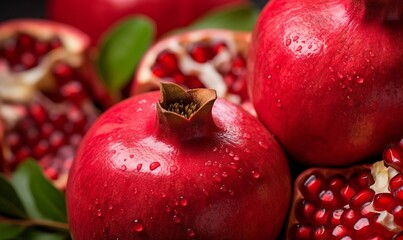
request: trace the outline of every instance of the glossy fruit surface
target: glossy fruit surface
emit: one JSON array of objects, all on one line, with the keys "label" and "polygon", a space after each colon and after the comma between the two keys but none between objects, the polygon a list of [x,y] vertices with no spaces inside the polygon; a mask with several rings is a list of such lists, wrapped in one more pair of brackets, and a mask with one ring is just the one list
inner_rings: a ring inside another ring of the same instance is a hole
[{"label": "glossy fruit surface", "polygon": [[224,5],[245,3],[245,0],[206,0],[202,1],[192,0],[106,0],[99,1],[95,0],[85,0],[87,1],[73,0],[68,1],[60,0],[49,0],[48,5],[48,14],[50,19],[62,22],[76,27],[89,34],[94,44],[97,44],[99,39],[106,30],[119,20],[125,17],[136,15],[144,15],[149,17],[155,21],[158,35],[159,36],[175,28],[186,26],[210,10]]},{"label": "glossy fruit surface", "polygon": [[239,107],[221,99],[216,99],[215,91],[208,89],[197,89],[185,91],[176,85],[164,82],[160,95],[157,91],[136,96],[117,104],[100,117],[90,130],[81,144],[70,174],[67,190],[67,205],[71,230],[74,239],[138,239],[273,239],[279,234],[288,206],[290,194],[290,177],[287,162],[279,145],[257,120]]},{"label": "glossy fruit surface", "polygon": [[314,4],[306,0],[292,1],[274,0],[269,2],[261,14],[254,32],[248,61],[250,96],[259,117],[266,126],[277,138],[289,155],[296,160],[307,165],[339,166],[352,164],[367,158],[381,154],[383,146],[403,135],[403,37],[403,2],[394,0],[389,1],[373,0],[346,0],[318,1]]},{"label": "glossy fruit surface", "polygon": [[370,165],[359,165],[351,168],[339,169],[313,168],[302,173],[296,180],[293,199],[293,204],[288,223],[287,234],[288,239],[401,239],[403,232],[403,180],[402,176],[403,162],[403,140],[389,146],[384,153],[384,160]]},{"label": "glossy fruit surface", "polygon": [[105,108],[112,104],[111,99],[107,92],[94,76],[91,67],[88,63],[87,52],[89,45],[89,38],[83,33],[76,29],[66,25],[43,20],[25,19],[20,19],[2,23],[0,27],[0,118],[4,125],[2,131],[3,139],[1,149],[1,170],[7,174],[11,171],[21,162],[30,157],[37,159],[48,177],[53,180],[56,186],[64,188],[66,184],[67,175],[75,150],[83,135],[99,114],[98,107]]}]

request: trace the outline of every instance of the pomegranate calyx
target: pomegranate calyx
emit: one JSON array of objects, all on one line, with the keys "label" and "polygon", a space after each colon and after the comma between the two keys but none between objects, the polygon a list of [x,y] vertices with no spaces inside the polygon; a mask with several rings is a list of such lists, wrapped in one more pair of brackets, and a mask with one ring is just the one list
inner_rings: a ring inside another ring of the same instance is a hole
[{"label": "pomegranate calyx", "polygon": [[216,129],[211,116],[214,103],[217,98],[216,90],[211,89],[206,89],[202,88],[186,90],[176,84],[167,82],[161,82],[160,87],[160,100],[157,106],[157,112],[160,125],[160,132],[163,134],[173,131],[182,139],[186,140],[206,135],[214,129]]}]

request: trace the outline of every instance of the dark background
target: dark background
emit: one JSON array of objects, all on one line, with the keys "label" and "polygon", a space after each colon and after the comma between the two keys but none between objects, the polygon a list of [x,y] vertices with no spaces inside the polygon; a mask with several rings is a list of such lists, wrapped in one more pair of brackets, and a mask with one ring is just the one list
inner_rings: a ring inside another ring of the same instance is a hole
[{"label": "dark background", "polygon": [[[8,19],[17,18],[46,18],[45,4],[46,6],[46,0],[0,0],[0,22]],[[262,8],[269,0],[250,0],[253,2],[259,7]],[[62,0],[65,1],[70,1],[68,0]],[[87,0],[82,0],[85,1]]]}]

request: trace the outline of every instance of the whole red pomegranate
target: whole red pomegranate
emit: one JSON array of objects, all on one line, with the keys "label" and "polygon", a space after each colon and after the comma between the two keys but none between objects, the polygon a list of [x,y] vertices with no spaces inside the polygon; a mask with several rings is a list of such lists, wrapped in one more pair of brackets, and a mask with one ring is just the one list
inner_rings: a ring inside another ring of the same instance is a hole
[{"label": "whole red pomegranate", "polygon": [[5,141],[1,141],[0,160],[0,170],[8,174],[22,161],[29,157],[37,159],[48,177],[54,180],[55,185],[61,188],[66,187],[67,175],[75,150],[83,135],[99,114],[100,108],[104,109],[112,104],[112,99],[100,82],[96,79],[87,55],[89,44],[88,36],[76,29],[66,25],[43,20],[25,19],[3,22],[0,26],[0,121],[4,123],[4,127],[0,129]]},{"label": "whole red pomegranate", "polygon": [[136,14],[145,15],[149,17],[155,21],[157,30],[157,35],[159,36],[175,28],[186,26],[210,10],[224,5],[246,3],[248,0],[206,0],[202,1],[194,0],[104,0],[100,1],[96,0],[88,0],[84,1],[78,0],[49,0],[48,5],[48,14],[50,19],[69,24],[78,28],[90,35],[95,45],[104,32],[113,24],[124,17]]},{"label": "whole red pomegranate", "polygon": [[145,54],[134,78],[132,86],[132,95],[134,95],[152,90],[158,89],[160,81],[164,81],[173,82],[187,88],[199,88],[203,87],[215,89],[217,93],[218,97],[223,97],[235,103],[241,103],[248,102],[246,71],[246,57],[251,33],[218,29],[205,29],[186,32],[173,35],[158,42]]},{"label": "whole red pomegranate", "polygon": [[290,193],[290,178],[288,166],[282,150],[266,129],[252,116],[241,108],[222,99],[216,99],[215,91],[210,89],[195,89],[186,91],[172,83],[162,83],[161,95],[157,92],[151,92],[133,97],[114,106],[101,116],[88,132],[81,144],[70,173],[66,192],[69,221],[73,238],[78,240],[85,239],[237,239],[276,239],[288,208]]},{"label": "whole red pomegranate", "polygon": [[291,157],[305,164],[316,165],[347,165],[382,153],[381,147],[399,138],[403,132],[403,2],[399,0],[321,0],[313,3],[307,0],[288,1],[284,0],[271,0],[261,14],[253,34],[248,59],[249,90],[251,99],[259,118],[277,138]]},{"label": "whole red pomegranate", "polygon": [[296,180],[294,189],[293,204],[288,223],[287,234],[288,239],[370,239],[374,240],[391,239],[395,240],[403,239],[403,138],[401,141],[390,145],[384,152],[383,160],[370,165],[364,165],[343,169],[312,168],[302,173]]}]

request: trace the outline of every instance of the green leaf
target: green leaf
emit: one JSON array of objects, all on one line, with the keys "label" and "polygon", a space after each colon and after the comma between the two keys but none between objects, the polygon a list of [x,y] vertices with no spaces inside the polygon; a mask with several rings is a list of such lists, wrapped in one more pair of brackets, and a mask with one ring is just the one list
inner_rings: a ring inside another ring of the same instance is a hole
[{"label": "green leaf", "polygon": [[252,31],[256,23],[259,12],[258,8],[251,4],[244,4],[240,5],[232,6],[211,11],[190,25],[185,28],[178,30],[180,31],[196,29],[215,28],[244,31]]},{"label": "green leaf", "polygon": [[8,224],[0,223],[0,240],[17,239],[18,236],[23,232],[25,228],[21,226],[14,225]]},{"label": "green leaf", "polygon": [[150,46],[154,38],[155,31],[153,22],[147,18],[143,17],[137,16],[125,20],[108,32],[102,43],[99,57],[97,63],[99,72],[109,89],[113,91],[120,90],[130,82],[138,64],[143,55]]},{"label": "green leaf", "polygon": [[1,173],[0,175],[0,215],[2,215],[10,217],[22,218],[26,218],[26,213],[22,203],[19,197],[13,187],[6,179]]},{"label": "green leaf", "polygon": [[23,240],[27,239],[32,240],[64,240],[71,239],[68,233],[62,233],[54,232],[55,233],[47,232],[40,231],[38,230],[33,228],[28,230],[21,235],[19,239]]},{"label": "green leaf", "polygon": [[30,188],[30,180],[32,173],[36,169],[31,167],[32,163],[28,161],[26,161],[19,165],[19,166],[13,174],[11,179],[11,183],[19,196],[22,202],[25,207],[26,211],[31,218],[44,219],[43,215],[40,212],[37,207],[33,197],[32,192]]},{"label": "green leaf", "polygon": [[33,199],[37,208],[43,217],[60,222],[67,223],[66,209],[66,205],[64,193],[55,188],[51,182],[46,178],[44,177],[41,169],[34,160],[26,160],[24,164],[31,170],[29,172],[30,176],[29,181],[29,185]]}]

